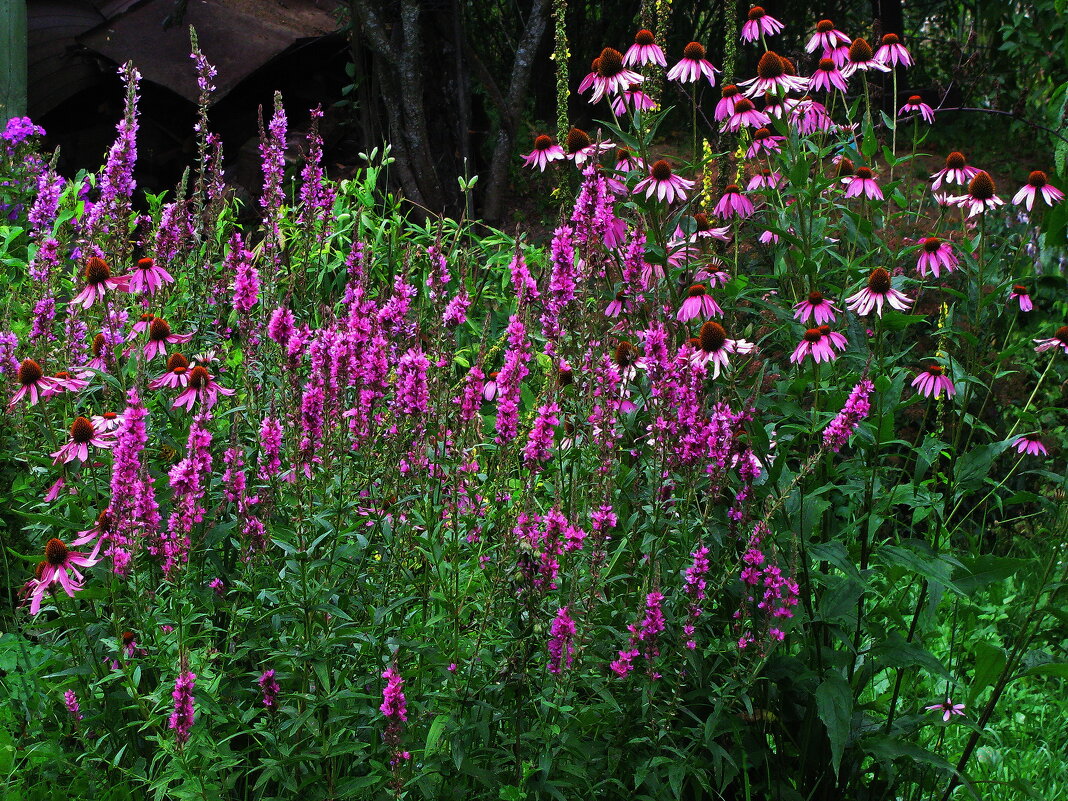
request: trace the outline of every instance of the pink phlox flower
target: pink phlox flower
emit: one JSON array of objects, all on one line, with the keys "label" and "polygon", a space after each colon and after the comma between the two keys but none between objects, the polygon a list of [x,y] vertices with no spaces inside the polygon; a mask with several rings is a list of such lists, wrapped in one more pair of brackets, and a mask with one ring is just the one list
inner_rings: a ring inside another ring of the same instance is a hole
[{"label": "pink phlox flower", "polygon": [[783,23],[771,16],[760,6],[753,6],[749,12],[747,20],[742,26],[740,39],[748,43],[755,42],[763,36],[775,35],[784,29]]},{"label": "pink phlox flower", "polygon": [[808,86],[808,91],[830,91],[835,88],[844,93],[848,90],[846,79],[831,58],[822,58],[819,63],[817,69],[809,79]]},{"label": "pink phlox flower", "polygon": [[770,125],[770,118],[767,113],[756,110],[755,106],[749,98],[743,97],[736,101],[730,114],[726,117],[721,126],[721,132],[737,132],[743,127],[761,128]]},{"label": "pink phlox flower", "polygon": [[780,55],[768,50],[759,60],[757,68],[757,76],[748,80],[739,82],[738,86],[744,88],[744,93],[749,99],[766,94],[776,96],[789,92],[802,92],[808,90],[810,80],[794,75],[787,74],[786,63]]},{"label": "pink phlox flower", "polygon": [[713,118],[718,122],[722,122],[730,117],[734,113],[737,102],[741,99],[741,91],[737,85],[731,84],[724,86],[721,90],[722,96],[715,106]]},{"label": "pink phlox flower", "polygon": [[651,96],[631,85],[621,92],[613,96],[610,101],[613,114],[618,117],[622,116],[628,111],[646,111],[658,109],[658,104]]},{"label": "pink phlox flower", "polygon": [[627,90],[630,86],[639,84],[644,81],[644,77],[639,73],[630,69],[625,65],[623,55],[613,48],[604,48],[597,60],[597,66],[592,85],[593,93],[590,102],[595,104],[605,97],[615,95]]},{"label": "pink phlox flower", "polygon": [[747,192],[762,189],[777,189],[785,186],[786,181],[781,173],[775,172],[768,170],[762,170],[760,174],[752,176],[746,187]]},{"label": "pink phlox flower", "polygon": [[890,72],[892,68],[876,59],[869,43],[864,38],[856,38],[848,49],[848,59],[841,69],[844,76],[849,79],[857,71],[873,71]]},{"label": "pink phlox flower", "polygon": [[1032,340],[1036,343],[1035,352],[1044,352],[1051,349],[1060,348],[1066,353],[1068,353],[1068,325],[1058,328],[1053,337],[1049,338]]},{"label": "pink phlox flower", "polygon": [[773,134],[769,128],[760,128],[753,132],[752,140],[746,152],[746,158],[751,159],[763,154],[777,153],[781,152],[782,143],[786,141],[786,137]]},{"label": "pink phlox flower", "polygon": [[182,334],[172,333],[170,326],[163,318],[155,317],[150,323],[148,327],[149,338],[143,349],[143,353],[148,360],[160,355],[167,356],[166,344],[181,344],[191,341],[192,333]]},{"label": "pink phlox flower", "polygon": [[90,420],[93,426],[94,430],[100,434],[111,434],[117,432],[123,425],[125,418],[124,413],[106,412],[100,415],[94,415]]},{"label": "pink phlox flower", "polygon": [[968,185],[968,194],[949,198],[949,202],[967,210],[967,217],[971,217],[976,214],[994,210],[1005,202],[995,193],[995,185],[989,174],[984,171],[979,171],[971,180]]},{"label": "pink phlox flower", "polygon": [[1041,171],[1034,171],[1030,173],[1028,182],[1014,196],[1012,202],[1016,205],[1025,205],[1030,212],[1037,197],[1041,197],[1044,202],[1051,207],[1064,199],[1064,193],[1048,183],[1048,179],[1045,173]]},{"label": "pink phlox flower", "polygon": [[98,300],[102,300],[109,291],[129,292],[129,276],[112,276],[109,267],[103,259],[93,256],[87,262],[84,273],[88,285],[70,300],[70,305],[81,305],[84,309],[88,309]]},{"label": "pink phlox flower", "polygon": [[81,392],[88,387],[90,383],[88,379],[82,378],[65,371],[61,371],[50,378],[47,385],[42,388],[42,398],[48,398],[68,392],[76,394]]},{"label": "pink phlox flower", "polygon": [[834,350],[844,351],[847,345],[847,340],[841,333],[831,331],[827,326],[820,326],[806,331],[790,358],[791,363],[800,364],[806,356],[810,356],[818,363],[825,361],[829,362],[838,358]]},{"label": "pink phlox flower", "polygon": [[1012,445],[1019,454],[1041,455],[1048,456],[1048,450],[1040,438],[1034,435],[1022,435],[1013,440]]}]

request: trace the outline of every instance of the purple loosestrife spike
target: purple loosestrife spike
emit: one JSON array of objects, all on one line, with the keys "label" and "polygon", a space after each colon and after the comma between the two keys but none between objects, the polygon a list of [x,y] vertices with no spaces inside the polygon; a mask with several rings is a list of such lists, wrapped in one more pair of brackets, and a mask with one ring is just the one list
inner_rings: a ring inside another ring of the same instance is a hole
[{"label": "purple loosestrife spike", "polygon": [[874,390],[874,384],[869,380],[864,378],[855,386],[842,410],[825,429],[823,439],[824,447],[830,447],[833,451],[838,452],[848,443],[850,437],[855,431],[861,422],[870,412],[869,396]]},{"label": "purple loosestrife spike", "polygon": [[169,720],[169,728],[175,731],[176,741],[180,746],[188,742],[195,717],[194,698],[193,692],[195,687],[196,676],[191,672],[187,671],[180,673],[175,682],[175,687],[172,693],[173,702],[173,711]]},{"label": "purple loosestrife spike", "polygon": [[569,613],[568,606],[559,609],[551,626],[548,647],[549,657],[548,669],[550,673],[559,674],[572,665],[574,650],[573,640],[576,634],[576,625]]}]

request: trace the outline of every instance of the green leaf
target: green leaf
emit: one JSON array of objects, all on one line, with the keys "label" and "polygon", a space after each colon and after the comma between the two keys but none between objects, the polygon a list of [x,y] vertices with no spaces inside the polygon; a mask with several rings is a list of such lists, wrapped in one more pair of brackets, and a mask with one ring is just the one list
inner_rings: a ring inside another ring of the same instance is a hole
[{"label": "green leaf", "polygon": [[1015,574],[1027,566],[1033,564],[1032,560],[997,556],[990,553],[974,557],[963,557],[959,560],[962,567],[954,571],[953,583],[966,595],[971,595],[977,590],[995,582],[1002,581]]},{"label": "green leaf", "polygon": [[842,676],[832,672],[818,687],[815,694],[819,716],[826,728],[831,747],[832,766],[837,777],[845,748],[850,736],[850,723],[852,707],[852,692],[848,683]]},{"label": "green leaf", "polygon": [[1004,650],[984,640],[977,641],[973,650],[976,665],[967,704],[972,705],[982,690],[994,683],[1005,667],[1006,661]]},{"label": "green leaf", "polygon": [[432,723],[428,732],[424,752],[428,756],[434,752],[448,719],[447,715],[437,715]]},{"label": "green leaf", "polygon": [[1062,678],[1068,678],[1068,663],[1049,663],[1033,666],[1023,671],[1019,676],[1048,676]]}]

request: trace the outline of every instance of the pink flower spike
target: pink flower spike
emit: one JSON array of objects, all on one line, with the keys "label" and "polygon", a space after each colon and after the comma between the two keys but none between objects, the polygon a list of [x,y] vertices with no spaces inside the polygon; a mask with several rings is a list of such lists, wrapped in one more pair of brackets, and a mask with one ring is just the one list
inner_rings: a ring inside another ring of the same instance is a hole
[{"label": "pink flower spike", "polygon": [[914,95],[909,97],[907,102],[901,108],[898,113],[898,116],[904,116],[907,114],[919,113],[922,119],[929,124],[933,124],[935,120],[935,113],[931,106],[923,102],[921,96]]},{"label": "pink flower spike", "polygon": [[763,36],[769,36],[781,32],[784,28],[783,23],[767,14],[761,6],[753,6],[748,13],[748,19],[743,25],[741,32],[740,39],[748,43],[755,42]]},{"label": "pink flower spike", "polygon": [[1016,449],[1019,454],[1041,455],[1048,456],[1048,451],[1045,445],[1037,436],[1029,435],[1018,436],[1012,443],[1012,447]]},{"label": "pink flower spike", "polygon": [[1017,192],[1012,201],[1015,205],[1025,205],[1028,211],[1031,211],[1036,198],[1040,196],[1045,203],[1051,207],[1064,199],[1064,192],[1048,184],[1048,179],[1045,173],[1041,171],[1034,171],[1030,173],[1028,183]]},{"label": "pink flower spike", "polygon": [[1020,310],[1023,312],[1029,312],[1034,308],[1027,287],[1016,283],[1012,288],[1009,298],[1009,300],[1018,300]]},{"label": "pink flower spike", "polygon": [[533,150],[528,154],[521,156],[526,167],[537,167],[543,172],[548,164],[557,160],[564,160],[566,156],[561,146],[553,142],[552,138],[546,135],[540,135],[535,138]]},{"label": "pink flower spike", "polygon": [[699,42],[690,42],[683,50],[683,57],[666,75],[667,79],[681,83],[694,83],[703,75],[708,81],[710,85],[715,86],[715,73],[720,71],[705,59],[706,50]]},{"label": "pink flower spike", "polygon": [[623,60],[624,65],[631,67],[638,66],[657,65],[665,68],[667,64],[666,58],[662,50],[655,42],[652,32],[642,28],[635,36],[634,43],[628,48]]},{"label": "pink flower spike", "polygon": [[945,701],[941,703],[932,705],[925,707],[926,710],[938,710],[944,712],[943,721],[948,722],[953,715],[963,716],[965,704],[953,704],[951,699],[947,697]]},{"label": "pink flower spike", "polygon": [[929,366],[919,373],[911,383],[911,386],[916,387],[918,393],[926,397],[939,397],[943,391],[951,397],[955,394],[956,390],[951,380],[945,373],[945,369],[940,365],[935,364]]}]

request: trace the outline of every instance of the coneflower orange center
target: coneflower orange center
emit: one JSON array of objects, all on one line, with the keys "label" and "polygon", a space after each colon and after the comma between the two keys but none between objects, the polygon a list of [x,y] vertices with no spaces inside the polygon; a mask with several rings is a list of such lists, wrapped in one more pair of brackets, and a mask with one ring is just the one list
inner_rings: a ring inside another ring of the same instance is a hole
[{"label": "coneflower orange center", "polygon": [[567,147],[569,152],[573,153],[591,145],[592,142],[588,134],[582,130],[574,127],[570,129],[567,138]]},{"label": "coneflower orange center", "polygon": [[154,266],[154,262],[152,258],[142,258],[137,261],[137,266],[139,269],[146,270],[150,269]]},{"label": "coneflower orange center", "polygon": [[740,114],[752,111],[755,109],[755,105],[747,98],[742,98],[736,102],[734,109],[734,114]]},{"label": "coneflower orange center", "polygon": [[881,43],[884,45],[896,45],[900,43],[900,39],[897,34],[892,33],[888,33],[882,36]]},{"label": "coneflower orange center", "polygon": [[190,370],[189,386],[194,389],[201,389],[207,386],[210,379],[209,374],[204,367],[199,365]]},{"label": "coneflower orange center", "polygon": [[965,167],[967,163],[964,155],[960,152],[954,151],[949,154],[946,159],[945,164],[945,169],[961,169]]},{"label": "coneflower orange center", "polygon": [[861,167],[856,169],[856,177],[863,180],[869,180],[873,178],[873,173],[870,168],[865,167]]},{"label": "coneflower orange center", "polygon": [[796,76],[797,74],[796,66],[792,60],[784,56],[780,56],[784,71],[787,75]]},{"label": "coneflower orange center", "polygon": [[122,633],[122,640],[125,645],[129,645],[133,643],[135,639],[135,634],[130,631],[126,631]]},{"label": "coneflower orange center", "polygon": [[1013,286],[1013,292],[1019,295],[1028,295],[1029,293],[1027,287],[1018,284]]},{"label": "coneflower orange center", "polygon": [[687,295],[689,297],[700,297],[705,295],[707,291],[705,286],[702,284],[696,284],[688,288]]},{"label": "coneflower orange center", "polygon": [[819,342],[823,336],[819,328],[812,328],[807,330],[803,336],[803,339],[808,342],[813,343]]},{"label": "coneflower orange center", "polygon": [[67,371],[60,371],[54,374],[54,378],[63,381],[71,379],[72,375]]},{"label": "coneflower orange center", "polygon": [[724,191],[725,194],[740,193],[740,187],[735,184],[729,184],[725,186]]},{"label": "coneflower orange center", "polygon": [[713,321],[707,321],[702,326],[698,337],[702,351],[709,353],[714,353],[720,350],[726,342],[727,337],[725,329],[719,324]]},{"label": "coneflower orange center", "polygon": [[665,181],[671,178],[672,173],[671,168],[667,161],[663,160],[658,160],[652,165],[651,172],[654,179],[658,181]]},{"label": "coneflower orange center", "polygon": [[706,50],[704,46],[697,42],[690,42],[683,48],[683,57],[690,60],[703,60],[706,54]]},{"label": "coneflower orange center", "polygon": [[184,370],[189,367],[189,360],[180,353],[174,353],[168,358],[167,365],[168,370],[173,371],[180,368]]},{"label": "coneflower orange center", "polygon": [[1041,171],[1034,171],[1029,174],[1028,184],[1036,188],[1041,188],[1047,185],[1048,180],[1046,174]]},{"label": "coneflower orange center", "polygon": [[938,251],[941,246],[941,240],[936,237],[927,237],[922,240],[923,250],[928,253],[934,253]]},{"label": "coneflower orange center", "polygon": [[766,15],[766,11],[760,6],[753,6],[750,10],[748,14],[748,19],[754,21],[758,20]]},{"label": "coneflower orange center", "polygon": [[1064,326],[1061,326],[1056,332],[1054,336],[1061,342],[1068,345],[1068,325]]},{"label": "coneflower orange center", "polygon": [[98,257],[90,257],[87,262],[85,269],[85,277],[88,283],[95,285],[107,281],[111,276],[109,267],[104,260]]},{"label": "coneflower orange center", "polygon": [[57,538],[52,538],[47,543],[45,549],[45,557],[48,564],[54,567],[58,567],[64,565],[68,558],[69,550],[65,543]]},{"label": "coneflower orange center", "polygon": [[944,372],[944,368],[940,365],[931,365],[926,368],[928,373],[933,376],[941,376]]},{"label": "coneflower orange center", "polygon": [[603,77],[607,78],[612,77],[623,71],[623,54],[612,48],[604,48],[599,57],[599,64],[598,73]]},{"label": "coneflower orange center", "polygon": [[849,49],[849,60],[854,63],[863,63],[871,61],[874,55],[870,45],[864,38],[859,38],[854,40]]},{"label": "coneflower orange center", "polygon": [[652,32],[646,29],[641,29],[636,34],[634,40],[635,44],[642,46],[646,46],[654,44],[654,37]]},{"label": "coneflower orange center", "polygon": [[71,438],[74,442],[82,444],[87,443],[93,438],[94,433],[94,429],[90,420],[82,416],[78,416],[74,421],[70,429]]},{"label": "coneflower orange center", "polygon": [[908,98],[908,103],[913,104],[917,104],[922,102],[922,97],[918,95],[913,95]]},{"label": "coneflower orange center", "polygon": [[829,336],[831,331],[828,325],[825,324],[818,327],[817,329],[822,336]]},{"label": "coneflower orange center", "polygon": [[868,289],[878,294],[889,294],[891,287],[891,280],[889,272],[883,268],[877,268],[871,272],[868,282]]},{"label": "coneflower orange center", "polygon": [[767,51],[761,57],[757,66],[757,73],[760,78],[765,79],[773,79],[782,76],[785,70],[783,59],[777,54],[771,51]]},{"label": "coneflower orange center", "polygon": [[708,231],[711,227],[706,213],[702,212],[694,213],[694,218],[697,231]]},{"label": "coneflower orange center", "polygon": [[973,198],[983,201],[993,198],[995,194],[995,185],[990,175],[986,171],[981,171],[969,182],[969,193]]},{"label": "coneflower orange center", "polygon": [[552,145],[552,138],[543,134],[536,137],[534,143],[534,150],[548,150]]},{"label": "coneflower orange center", "polygon": [[614,352],[614,362],[621,368],[627,368],[634,364],[638,356],[638,351],[629,341],[621,340],[618,344]]},{"label": "coneflower orange center", "polygon": [[808,302],[812,305],[819,305],[825,301],[821,293],[816,291],[814,291],[809,293],[808,298]]},{"label": "coneflower orange center", "polygon": [[157,317],[150,322],[149,331],[149,339],[155,341],[162,341],[167,339],[171,334],[171,330],[169,324],[162,318]]},{"label": "coneflower orange center", "polygon": [[834,71],[836,68],[835,64],[833,60],[828,58],[823,58],[819,60],[818,69],[822,71],[829,72]]},{"label": "coneflower orange center", "polygon": [[92,343],[92,352],[95,357],[101,356],[104,347],[106,343],[103,333],[99,333],[94,336]]},{"label": "coneflower orange center", "polygon": [[822,33],[830,33],[834,28],[834,22],[828,19],[818,21],[816,28],[817,32]]},{"label": "coneflower orange center", "polygon": [[730,84],[722,87],[721,92],[722,97],[725,98],[734,97],[740,93],[740,89],[736,85]]},{"label": "coneflower orange center", "polygon": [[845,177],[853,175],[855,171],[853,162],[850,159],[842,157],[837,164],[837,174],[841,177]]},{"label": "coneflower orange center", "polygon": [[42,379],[43,375],[42,369],[38,363],[31,359],[26,359],[21,364],[18,371],[18,379],[21,385],[28,386],[35,384]]},{"label": "coneflower orange center", "polygon": [[772,136],[772,132],[767,127],[762,127],[753,132],[753,141],[761,140]]}]

